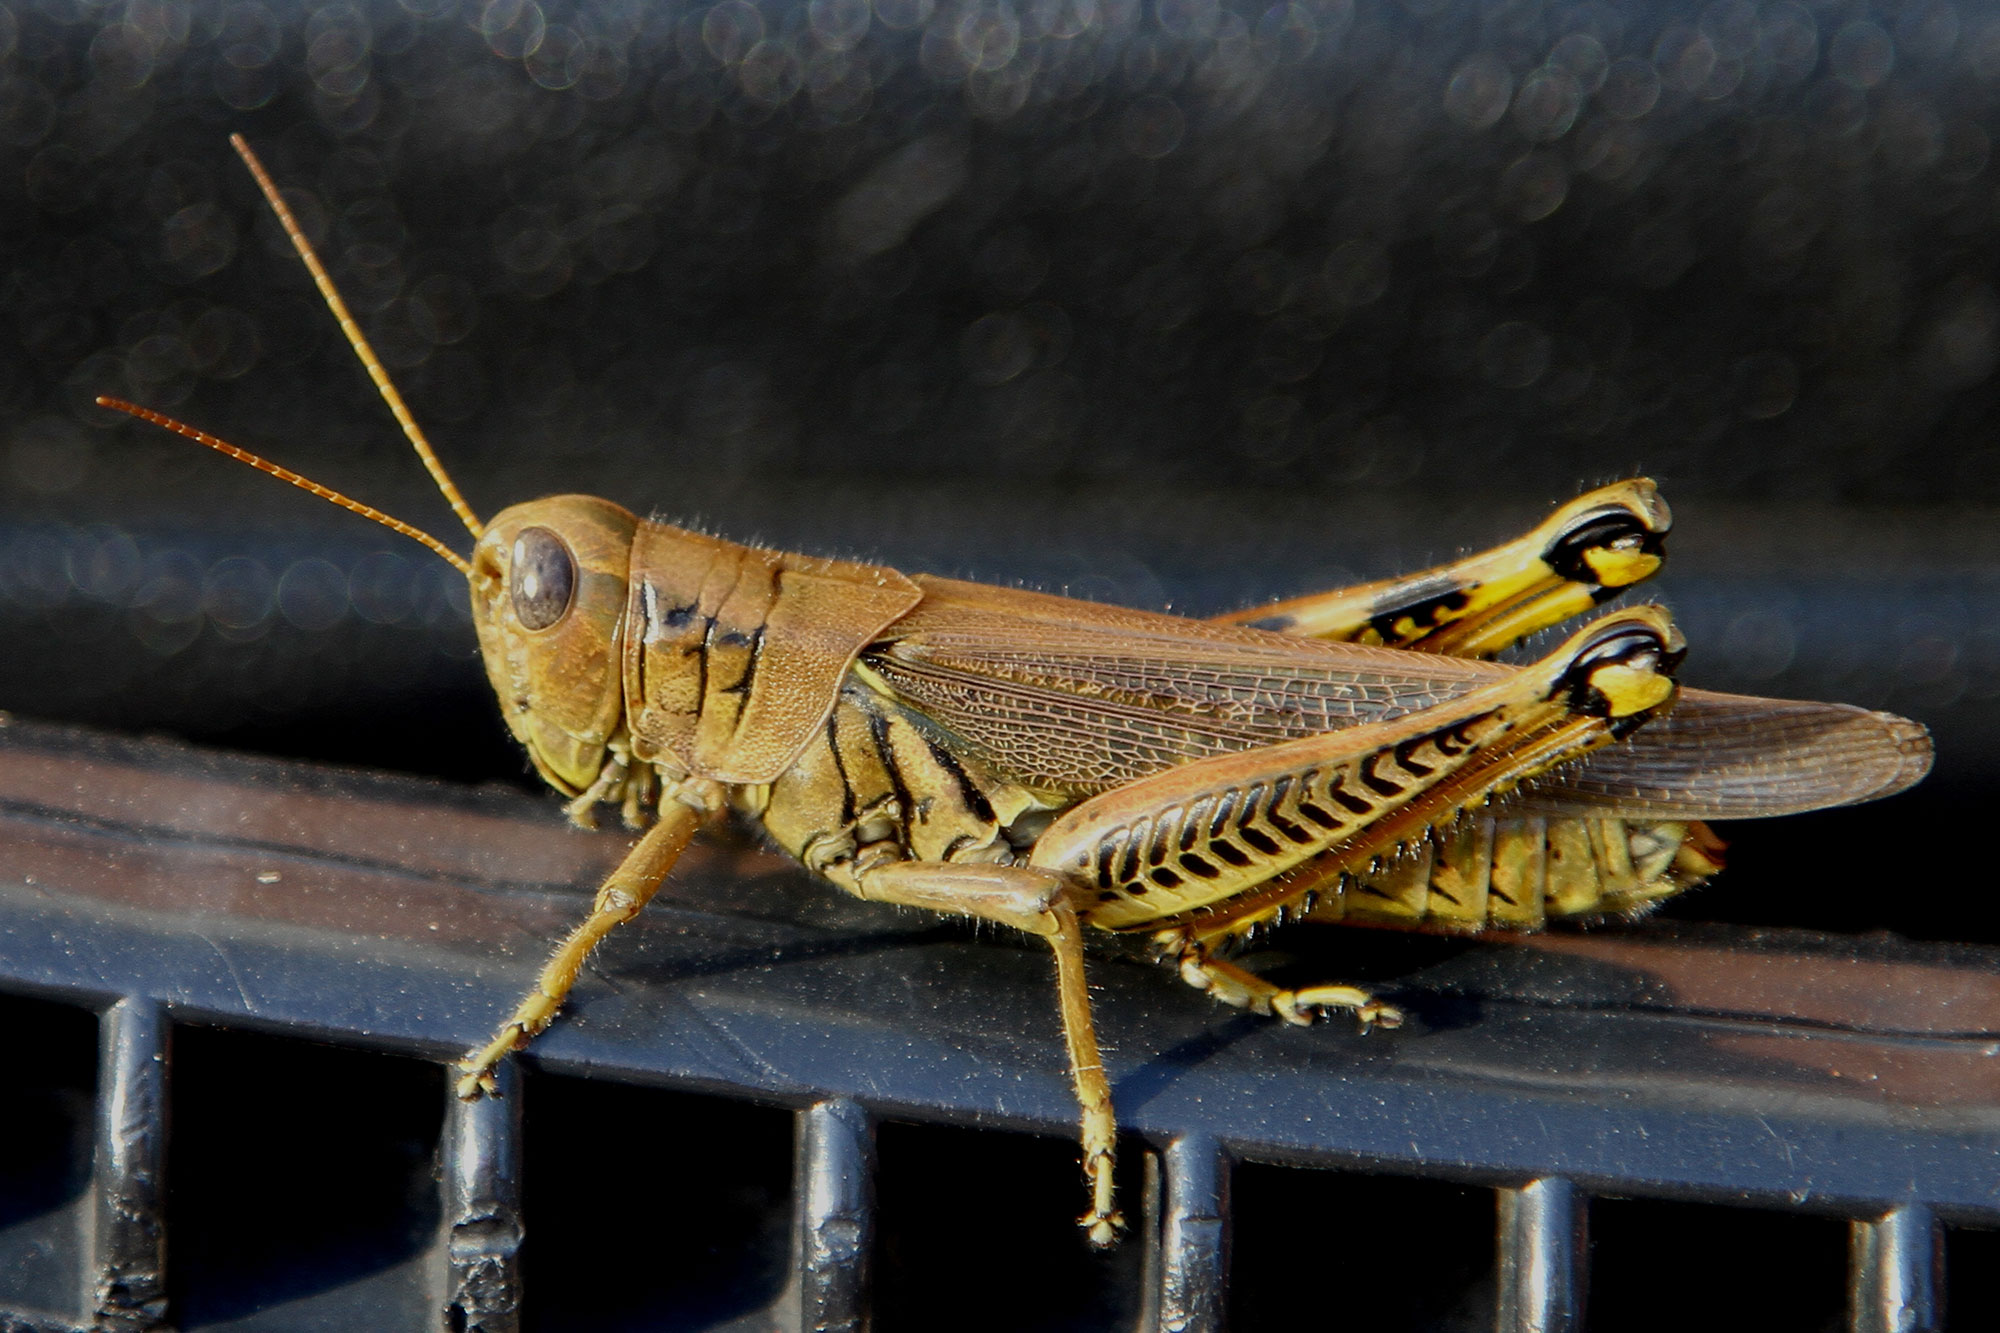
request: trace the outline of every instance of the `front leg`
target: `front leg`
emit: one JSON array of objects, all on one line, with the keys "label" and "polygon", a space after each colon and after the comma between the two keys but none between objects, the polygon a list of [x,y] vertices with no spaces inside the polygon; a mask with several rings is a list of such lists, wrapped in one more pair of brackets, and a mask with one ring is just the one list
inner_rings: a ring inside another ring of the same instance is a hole
[{"label": "front leg", "polygon": [[1061,874],[1026,867],[938,862],[892,862],[863,872],[859,877],[860,897],[964,915],[1012,926],[1048,939],[1057,963],[1059,1004],[1075,1094],[1080,1107],[1083,1163],[1092,1203],[1080,1222],[1093,1246],[1109,1247],[1125,1225],[1114,1205],[1113,1176],[1116,1125],[1109,1087],[1098,1048],[1084,973],[1081,931],[1070,884]]},{"label": "front leg", "polygon": [[548,961],[533,988],[485,1046],[469,1052],[459,1066],[461,1074],[455,1089],[457,1096],[470,1102],[495,1091],[493,1069],[510,1053],[524,1047],[552,1021],[574,983],[588,954],[613,929],[636,916],[658,889],[705,815],[679,799],[662,800],[659,816],[597,892],[591,913],[571,932]]},{"label": "front leg", "polygon": [[1493,550],[1417,573],[1228,614],[1215,620],[1288,634],[1469,657],[1489,657],[1528,636],[1572,617],[1657,572],[1671,516],[1652,481],[1641,477],[1601,488],[1564,505],[1529,534]]}]

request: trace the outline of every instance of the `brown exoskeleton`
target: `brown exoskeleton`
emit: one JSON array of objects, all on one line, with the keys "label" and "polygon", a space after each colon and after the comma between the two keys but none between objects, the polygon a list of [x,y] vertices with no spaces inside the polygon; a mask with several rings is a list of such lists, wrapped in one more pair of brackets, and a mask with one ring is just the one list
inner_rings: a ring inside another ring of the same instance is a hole
[{"label": "brown exoskeleton", "polygon": [[1701,822],[1860,802],[1901,790],[1928,770],[1930,742],[1916,723],[1856,708],[1682,691],[1673,679],[1683,643],[1664,610],[1648,605],[1602,614],[1531,666],[1502,666],[1484,659],[1645,579],[1659,567],[1670,515],[1649,480],[1631,480],[1581,496],[1518,541],[1438,569],[1205,622],[746,546],[641,519],[610,501],[577,495],[532,500],[480,524],[442,471],[261,166],[235,141],[387,401],[476,541],[468,562],[429,536],[150,410],[99,400],[222,450],[424,541],[467,576],[484,663],[508,725],[579,823],[608,803],[644,832],[513,1015],[462,1063],[461,1097],[491,1093],[495,1065],[550,1024],[594,944],[643,908],[699,825],[734,811],[819,876],[860,897],[996,921],[1045,937],[1056,955],[1062,1027],[1081,1115],[1089,1239],[1108,1245],[1122,1224],[1111,1191],[1115,1122],[1084,983],[1084,928],[1145,933],[1186,981],[1226,1002],[1302,1024],[1328,1009],[1351,1009],[1363,1026],[1400,1023],[1397,1010],[1352,985],[1282,989],[1227,960],[1224,947],[1257,925],[1290,918],[1379,922],[1464,932],[1538,929],[1548,917],[1637,913],[1719,870],[1721,845]]}]

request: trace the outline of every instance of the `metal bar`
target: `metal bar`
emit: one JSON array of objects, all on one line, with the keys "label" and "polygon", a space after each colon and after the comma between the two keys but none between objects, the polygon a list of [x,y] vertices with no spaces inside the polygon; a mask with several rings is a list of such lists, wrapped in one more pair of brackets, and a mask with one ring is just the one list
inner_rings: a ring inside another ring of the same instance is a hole
[{"label": "metal bar", "polygon": [[515,1061],[504,1061],[495,1071],[497,1094],[468,1104],[451,1093],[448,1080],[446,1122],[441,1144],[447,1273],[442,1325],[456,1333],[515,1333],[519,1329],[522,1291],[519,1256],[524,1230],[521,1208],[521,1082]]},{"label": "metal bar", "polygon": [[1224,1326],[1229,1230],[1229,1157],[1218,1141],[1209,1136],[1192,1134],[1173,1139],[1164,1153],[1165,1201],[1161,1222],[1159,1326],[1163,1333],[1220,1333]]},{"label": "metal bar", "polygon": [[134,1332],[161,1327],[166,1317],[166,1242],[164,1182],[169,1025],[164,1006],[149,998],[127,997],[114,1004],[101,1018],[94,1176],[95,1201],[91,1247],[89,1303],[99,1327]]},{"label": "metal bar", "polygon": [[0,1306],[0,1333],[99,1333],[108,1326],[94,1322],[88,1326],[80,1325],[68,1319],[36,1312],[22,1311]]},{"label": "metal bar", "polygon": [[1944,1252],[1941,1224],[1931,1208],[1915,1203],[1895,1208],[1874,1222],[1856,1221],[1851,1224],[1849,1325],[1853,1333],[1934,1333],[1944,1327]]},{"label": "metal bar", "polygon": [[1499,1296],[1496,1319],[1497,1333],[1570,1333],[1583,1327],[1587,1283],[1588,1201],[1570,1180],[1544,1176],[1518,1188],[1498,1190]]},{"label": "metal bar", "polygon": [[810,1106],[798,1118],[795,1178],[796,1209],[793,1262],[799,1301],[798,1328],[804,1333],[859,1333],[865,1326],[874,1229],[875,1129],[873,1117],[858,1104],[845,1098],[831,1098]]}]

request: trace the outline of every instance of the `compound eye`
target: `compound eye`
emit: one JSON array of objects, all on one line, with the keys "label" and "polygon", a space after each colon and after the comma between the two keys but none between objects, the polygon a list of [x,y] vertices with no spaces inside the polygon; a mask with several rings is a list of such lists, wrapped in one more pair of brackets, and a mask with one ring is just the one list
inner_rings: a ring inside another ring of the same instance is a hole
[{"label": "compound eye", "polygon": [[575,562],[564,542],[546,528],[532,527],[522,530],[513,544],[511,562],[511,593],[517,621],[529,631],[551,627],[565,615],[573,599],[575,580]]}]

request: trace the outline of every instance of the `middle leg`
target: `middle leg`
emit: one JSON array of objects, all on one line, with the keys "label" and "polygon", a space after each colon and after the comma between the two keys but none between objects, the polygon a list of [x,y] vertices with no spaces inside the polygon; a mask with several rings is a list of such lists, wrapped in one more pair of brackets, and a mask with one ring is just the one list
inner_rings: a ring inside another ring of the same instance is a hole
[{"label": "middle leg", "polygon": [[1084,1172],[1090,1191],[1090,1208],[1079,1221],[1092,1245],[1101,1248],[1111,1245],[1126,1223],[1114,1205],[1113,1178],[1116,1125],[1111,1096],[1096,1038],[1084,972],[1081,928],[1067,880],[1059,873],[1026,867],[942,862],[891,862],[860,873],[858,884],[862,898],[970,916],[1018,928],[1048,940],[1057,961],[1059,1005],[1075,1095],[1080,1107]]}]

